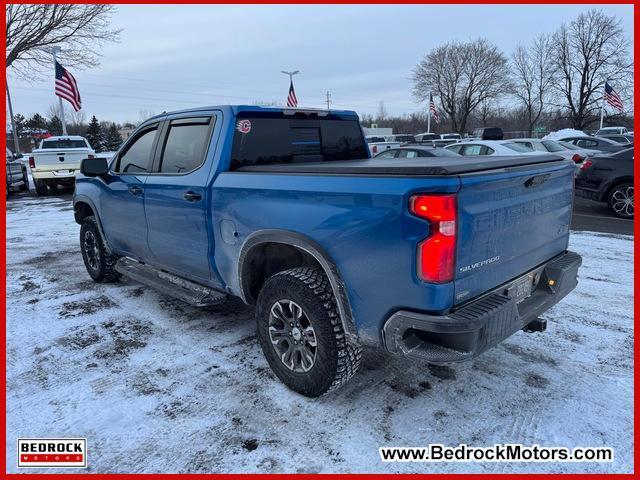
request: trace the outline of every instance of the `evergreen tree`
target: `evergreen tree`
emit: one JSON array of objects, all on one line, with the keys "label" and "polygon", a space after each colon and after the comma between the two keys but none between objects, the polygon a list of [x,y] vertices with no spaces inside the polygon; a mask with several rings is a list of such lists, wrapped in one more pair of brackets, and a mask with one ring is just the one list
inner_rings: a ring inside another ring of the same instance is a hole
[{"label": "evergreen tree", "polygon": [[47,122],[45,118],[40,115],[41,114],[36,113],[29,119],[25,123],[26,128],[33,130],[47,130]]},{"label": "evergreen tree", "polygon": [[21,137],[26,126],[25,123],[26,120],[24,116],[18,113],[14,115],[14,120],[16,131],[18,136]]},{"label": "evergreen tree", "polygon": [[92,117],[86,132],[86,138],[91,146],[96,152],[102,152],[105,148],[105,140],[101,125],[97,119],[94,114]]},{"label": "evergreen tree", "polygon": [[52,136],[58,136],[62,135],[62,123],[60,119],[57,115],[53,115],[47,123],[46,128]]},{"label": "evergreen tree", "polygon": [[117,150],[120,146],[122,144],[123,140],[121,136],[115,123],[112,123],[109,127],[106,134],[105,138],[104,147],[105,151],[113,151]]}]

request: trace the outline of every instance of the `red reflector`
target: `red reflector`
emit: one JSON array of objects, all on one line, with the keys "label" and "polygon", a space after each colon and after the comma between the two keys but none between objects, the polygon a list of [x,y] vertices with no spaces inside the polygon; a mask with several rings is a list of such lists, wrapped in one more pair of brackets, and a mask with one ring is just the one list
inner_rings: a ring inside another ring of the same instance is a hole
[{"label": "red reflector", "polygon": [[580,170],[585,170],[589,168],[593,165],[593,162],[589,160],[585,160],[580,166]]},{"label": "red reflector", "polygon": [[417,195],[410,198],[410,208],[412,213],[429,221],[431,225],[428,238],[418,244],[417,259],[418,277],[425,282],[438,283],[443,283],[452,281],[454,277],[455,263],[457,204],[456,196],[452,194],[442,195]]},{"label": "red reflector", "polygon": [[28,161],[29,163],[29,167],[31,168],[35,168],[35,160],[33,156],[30,156]]},{"label": "red reflector", "polygon": [[576,154],[573,155],[572,159],[576,164],[581,162],[585,159],[582,156],[576,153]]}]

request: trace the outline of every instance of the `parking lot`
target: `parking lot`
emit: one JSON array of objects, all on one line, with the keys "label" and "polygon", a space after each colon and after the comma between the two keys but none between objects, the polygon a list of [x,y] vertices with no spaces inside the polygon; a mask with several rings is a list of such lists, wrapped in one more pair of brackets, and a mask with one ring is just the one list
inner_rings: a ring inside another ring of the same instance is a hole
[{"label": "parking lot", "polygon": [[[78,249],[78,226],[74,222],[69,192],[54,196],[13,195],[7,202],[7,455],[9,471],[15,471],[15,437],[87,437],[89,448],[89,471],[110,472],[486,472],[631,472],[633,463],[632,415],[633,377],[633,245],[630,222],[597,220],[585,225],[618,233],[575,232],[570,247],[585,257],[577,290],[544,315],[550,324],[546,333],[518,334],[470,363],[448,367],[429,367],[422,362],[390,357],[378,351],[366,351],[362,370],[344,389],[313,401],[287,390],[270,371],[255,338],[253,309],[235,300],[207,309],[193,308],[128,280],[109,285],[93,283],[87,275]],[[613,464],[572,463],[502,464],[396,464],[379,462],[379,446],[420,446],[428,443],[488,445],[495,443],[518,443],[551,446],[607,446],[616,449]],[[582,217],[573,224],[586,231]],[[588,217],[589,205],[580,208]]]}]

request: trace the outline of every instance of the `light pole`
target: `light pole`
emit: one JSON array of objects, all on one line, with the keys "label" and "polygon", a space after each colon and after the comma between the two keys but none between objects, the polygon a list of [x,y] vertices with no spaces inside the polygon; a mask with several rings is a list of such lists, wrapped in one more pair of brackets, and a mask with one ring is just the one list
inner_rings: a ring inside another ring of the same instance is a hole
[{"label": "light pole", "polygon": [[291,72],[285,71],[284,70],[280,72],[282,73],[289,76],[290,80],[291,85],[292,84],[292,80],[293,76],[300,73],[299,70],[296,70]]}]

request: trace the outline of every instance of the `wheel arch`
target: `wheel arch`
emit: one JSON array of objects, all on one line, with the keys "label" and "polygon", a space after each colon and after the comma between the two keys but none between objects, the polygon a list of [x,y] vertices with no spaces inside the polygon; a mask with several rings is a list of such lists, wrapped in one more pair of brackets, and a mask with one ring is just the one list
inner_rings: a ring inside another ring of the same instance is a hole
[{"label": "wheel arch", "polygon": [[[297,266],[315,266],[320,268],[327,276],[336,299],[337,305],[345,335],[352,341],[357,341],[357,336],[351,308],[346,287],[337,266],[323,247],[308,237],[299,233],[285,230],[262,230],[253,233],[245,241],[241,249],[238,261],[238,281],[241,297],[247,304],[255,304],[257,294],[269,275]],[[296,265],[287,263],[296,260],[303,262]],[[262,259],[257,268],[256,259]],[[273,261],[270,265],[268,260]]]},{"label": "wheel arch", "polygon": [[633,176],[625,176],[616,178],[609,183],[605,189],[602,197],[603,201],[607,202],[608,201],[613,189],[619,185],[625,183],[629,183],[634,184],[634,180]]},{"label": "wheel arch", "polygon": [[101,220],[93,201],[89,197],[83,196],[74,196],[73,203],[75,223],[82,224],[83,219],[90,215],[95,217],[99,232],[102,238],[103,243],[108,253],[112,253],[111,249],[104,233]]}]

